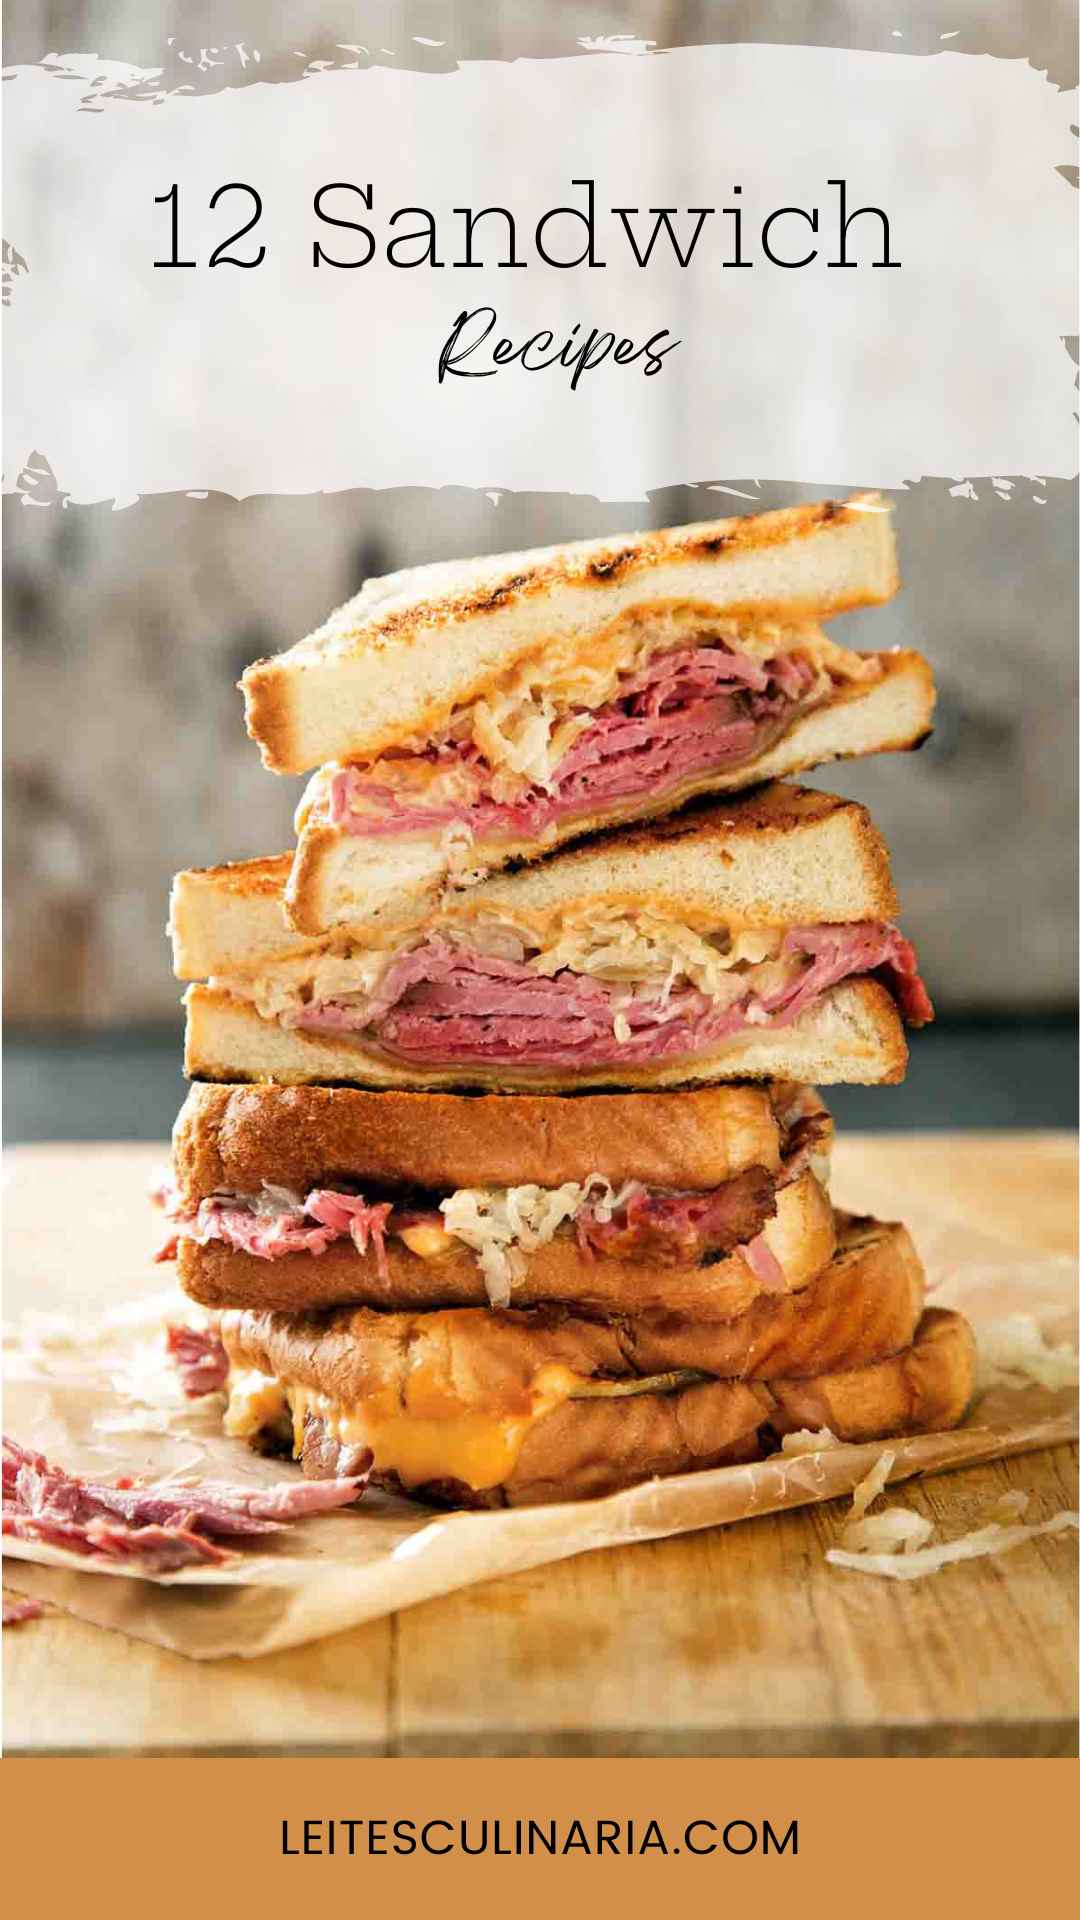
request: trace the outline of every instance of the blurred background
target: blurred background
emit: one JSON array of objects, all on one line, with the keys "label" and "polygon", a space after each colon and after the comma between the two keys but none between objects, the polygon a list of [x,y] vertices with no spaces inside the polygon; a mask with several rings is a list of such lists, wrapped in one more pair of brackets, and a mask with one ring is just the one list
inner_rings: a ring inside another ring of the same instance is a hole
[{"label": "blurred background", "polygon": [[[71,506],[57,493],[45,450],[4,483],[5,716],[5,1138],[165,1138],[182,1095],[180,1014],[164,931],[172,871],[284,849],[301,783],[266,775],[244,731],[236,680],[248,661],[292,644],[371,575],[428,560],[778,506],[832,491],[725,475],[621,504],[576,497],[441,490],[253,498],[155,496],[124,508]],[[940,1025],[915,1039],[910,1076],[899,1090],[837,1089],[832,1103],[842,1123],[882,1128],[1075,1124],[1077,491],[1074,484],[1002,477],[927,480],[893,496],[905,588],[893,606],[839,621],[836,637],[855,647],[917,646],[932,658],[941,691],[936,734],[922,753],[829,770],[816,780],[870,806],[892,847],[905,929],[917,941]],[[863,46],[926,56],[949,31],[951,49],[1029,58],[1061,86],[1075,84],[1074,9],[1066,3],[892,5],[887,11],[824,0],[754,5],[345,5],[339,0],[234,5],[230,10],[166,0],[16,0],[5,9],[5,64],[76,50],[158,67],[195,86],[243,85],[257,79],[283,83],[316,59],[380,60],[438,69],[458,59],[569,54],[580,37],[625,34],[664,46],[743,38]]]}]

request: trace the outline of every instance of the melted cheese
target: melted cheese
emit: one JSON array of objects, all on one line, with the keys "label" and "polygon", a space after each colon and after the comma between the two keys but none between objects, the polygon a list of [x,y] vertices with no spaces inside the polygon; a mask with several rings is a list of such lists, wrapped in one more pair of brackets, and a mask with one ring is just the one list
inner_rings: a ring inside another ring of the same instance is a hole
[{"label": "melted cheese", "polygon": [[417,1226],[401,1229],[399,1236],[408,1249],[417,1257],[426,1260],[440,1257],[455,1245],[451,1234],[441,1227],[426,1223]]},{"label": "melted cheese", "polygon": [[262,1431],[280,1424],[288,1410],[286,1389],[280,1380],[253,1369],[231,1372],[228,1383],[228,1402],[223,1423],[226,1434],[238,1438],[252,1438]]},{"label": "melted cheese", "polygon": [[409,1378],[405,1407],[393,1391],[373,1394],[361,1404],[346,1408],[322,1393],[250,1370],[231,1374],[225,1430],[235,1437],[252,1438],[262,1427],[279,1425],[284,1416],[291,1417],[294,1456],[301,1457],[307,1415],[324,1420],[335,1438],[343,1444],[371,1449],[376,1472],[394,1473],[407,1489],[431,1481],[456,1480],[478,1492],[506,1483],[512,1474],[527,1435],[543,1418],[571,1399],[618,1398],[638,1393],[674,1391],[706,1377],[684,1369],[642,1379],[594,1380],[554,1361],[540,1368],[516,1406],[489,1410],[463,1405],[437,1378],[418,1367]]},{"label": "melted cheese", "polygon": [[310,1413],[324,1419],[337,1439],[347,1445],[371,1448],[376,1471],[395,1473],[405,1488],[452,1478],[479,1492],[502,1484],[511,1476],[528,1431],[540,1420],[571,1396],[581,1380],[567,1368],[554,1365],[540,1368],[519,1410],[495,1412],[464,1406],[418,1370],[410,1379],[406,1408],[392,1393],[374,1395],[354,1407],[342,1407],[325,1396],[300,1386],[285,1386],[284,1392],[292,1412],[295,1455],[301,1454],[306,1416]]}]

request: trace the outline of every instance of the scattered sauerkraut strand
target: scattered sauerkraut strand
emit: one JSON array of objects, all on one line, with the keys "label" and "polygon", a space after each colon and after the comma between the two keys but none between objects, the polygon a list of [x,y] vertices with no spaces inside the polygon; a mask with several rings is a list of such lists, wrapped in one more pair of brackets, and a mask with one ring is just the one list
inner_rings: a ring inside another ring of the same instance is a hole
[{"label": "scattered sauerkraut strand", "polygon": [[1057,1534],[1080,1526],[1080,1513],[1064,1511],[1039,1524],[1008,1526],[996,1521],[949,1542],[902,1553],[856,1552],[831,1548],[825,1556],[832,1565],[900,1580],[919,1578],[959,1561],[1008,1552],[1041,1535]]},{"label": "scattered sauerkraut strand", "polygon": [[1064,1343],[1053,1348],[1047,1343],[1036,1320],[1029,1314],[1017,1313],[1004,1319],[977,1327],[977,1390],[981,1392],[993,1386],[1032,1382],[1050,1390],[1056,1390],[1079,1382],[1077,1351]]},{"label": "scattered sauerkraut strand", "polygon": [[827,1551],[826,1558],[830,1564],[896,1579],[914,1579],[964,1559],[1006,1552],[1039,1535],[1059,1533],[1078,1525],[1078,1514],[1062,1511],[1047,1521],[1032,1525],[1021,1524],[1030,1502],[1029,1494],[1020,1490],[1005,1492],[992,1505],[988,1524],[950,1542],[928,1545],[934,1530],[932,1521],[910,1509],[895,1507],[870,1516],[867,1509],[884,1488],[896,1457],[894,1452],[885,1449],[853,1492],[851,1516],[841,1536],[842,1546]]},{"label": "scattered sauerkraut strand", "polygon": [[819,1430],[803,1429],[784,1435],[781,1442],[781,1452],[786,1457],[795,1458],[838,1447],[843,1443],[826,1427]]},{"label": "scattered sauerkraut strand", "polygon": [[842,1536],[843,1550],[854,1555],[892,1555],[901,1550],[906,1556],[925,1547],[933,1532],[933,1522],[910,1509],[889,1508],[878,1514],[848,1522]]},{"label": "scattered sauerkraut strand", "polygon": [[896,1458],[895,1451],[886,1449],[880,1454],[867,1474],[853,1489],[851,1515],[851,1521],[861,1520],[874,1500],[884,1489]]},{"label": "scattered sauerkraut strand", "polygon": [[841,1537],[843,1550],[860,1554],[877,1552],[891,1554],[901,1550],[910,1553],[924,1546],[933,1532],[933,1524],[910,1509],[890,1508],[875,1515],[868,1515],[868,1509],[885,1487],[896,1458],[895,1451],[886,1449],[880,1454],[868,1473],[853,1489],[850,1517]]}]

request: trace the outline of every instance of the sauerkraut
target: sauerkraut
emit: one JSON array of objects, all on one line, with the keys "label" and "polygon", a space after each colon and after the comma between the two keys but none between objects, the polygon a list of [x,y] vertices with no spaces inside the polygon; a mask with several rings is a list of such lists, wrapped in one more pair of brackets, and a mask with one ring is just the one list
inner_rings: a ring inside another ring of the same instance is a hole
[{"label": "sauerkraut", "polygon": [[982,1324],[977,1329],[977,1389],[982,1392],[993,1386],[1033,1383],[1052,1391],[1076,1384],[1078,1379],[1078,1360],[1076,1350],[1066,1344],[1050,1347],[1033,1315],[1017,1313],[1003,1320]]},{"label": "sauerkraut", "polygon": [[[683,982],[694,986],[722,1006],[737,1000],[745,990],[744,970],[756,967],[755,985],[765,994],[780,984],[780,971],[797,963],[780,958],[784,930],[744,928],[703,933],[658,914],[592,904],[552,916],[542,934],[508,912],[460,916],[449,909],[435,930],[448,944],[528,965],[540,977],[550,978],[564,970],[626,987],[627,994],[655,995],[663,1004]],[[333,1004],[358,1011],[375,1002],[387,968],[421,942],[420,931],[389,948],[374,948],[341,941],[277,962],[252,976],[224,975],[212,978],[211,986],[251,1001],[263,1018],[294,1020],[308,1007]]]},{"label": "sauerkraut", "polygon": [[1080,1517],[1076,1512],[1063,1511],[1036,1525],[1004,1525],[996,1521],[946,1543],[925,1546],[906,1552],[854,1552],[844,1549],[829,1549],[825,1558],[832,1565],[900,1580],[919,1578],[959,1561],[1009,1552],[1035,1538],[1078,1529]]},{"label": "sauerkraut", "polygon": [[501,1189],[460,1189],[439,1204],[447,1232],[460,1239],[476,1253],[492,1306],[506,1306],[510,1302],[513,1283],[524,1271],[524,1256],[549,1242],[561,1226],[574,1220],[588,1201],[599,1219],[608,1219],[625,1198],[633,1182],[616,1191],[604,1177],[594,1173],[584,1183],[568,1182],[553,1190],[530,1184]]}]

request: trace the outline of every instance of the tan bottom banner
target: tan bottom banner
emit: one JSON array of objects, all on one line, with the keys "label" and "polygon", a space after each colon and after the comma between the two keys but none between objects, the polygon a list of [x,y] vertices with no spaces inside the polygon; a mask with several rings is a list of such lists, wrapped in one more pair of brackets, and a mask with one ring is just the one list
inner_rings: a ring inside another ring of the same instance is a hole
[{"label": "tan bottom banner", "polygon": [[1077,1769],[1070,1761],[406,1761],[10,1761],[5,1770],[6,1880],[18,1911],[50,1912],[107,1909],[113,1918],[266,1911],[266,1902],[333,1902],[336,1913],[378,1898],[403,1916],[433,1914],[439,1902],[468,1900],[480,1915],[581,1913],[583,1896],[618,1898],[620,1915],[655,1911],[663,1899],[750,1900],[755,1916],[884,1920],[958,1908],[987,1920],[1054,1898],[1073,1862]]}]

